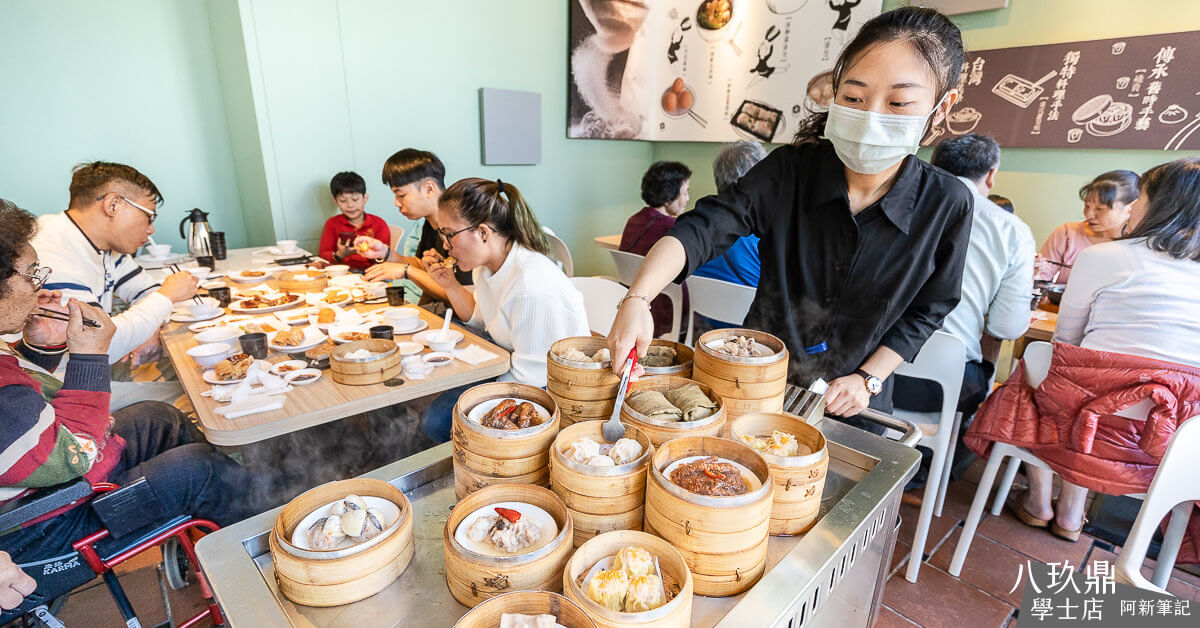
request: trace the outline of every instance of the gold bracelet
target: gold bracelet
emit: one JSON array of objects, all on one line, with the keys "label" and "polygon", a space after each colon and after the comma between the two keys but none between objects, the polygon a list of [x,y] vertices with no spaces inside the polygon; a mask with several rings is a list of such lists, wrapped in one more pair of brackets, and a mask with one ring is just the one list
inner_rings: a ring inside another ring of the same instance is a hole
[{"label": "gold bracelet", "polygon": [[618,311],[624,303],[626,301],[632,298],[640,299],[643,300],[647,307],[650,307],[650,300],[648,297],[631,292],[630,292],[625,296],[619,300],[616,307],[617,307]]}]

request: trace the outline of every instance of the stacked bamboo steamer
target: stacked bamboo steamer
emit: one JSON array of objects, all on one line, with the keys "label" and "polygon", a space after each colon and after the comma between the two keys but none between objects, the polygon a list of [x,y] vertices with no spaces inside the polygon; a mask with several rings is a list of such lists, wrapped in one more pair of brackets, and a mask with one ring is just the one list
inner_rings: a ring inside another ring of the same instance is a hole
[{"label": "stacked bamboo steamer", "polygon": [[781,456],[759,452],[770,468],[775,490],[770,523],[770,535],[792,535],[804,533],[813,527],[819,514],[829,459],[826,440],[820,431],[797,416],[785,413],[756,413],[742,416],[730,422],[731,439],[739,442],[743,436],[769,437],[776,430],[794,435],[799,445],[799,456]]},{"label": "stacked bamboo steamer", "polygon": [[[571,517],[562,501],[549,489],[525,484],[496,484],[478,490],[457,503],[449,516],[444,529],[444,557],[447,586],[457,601],[471,608],[490,598],[509,591],[530,590],[560,592],[562,585],[561,573],[572,550],[573,527]],[[540,507],[551,515],[558,527],[558,533],[550,543],[533,551],[509,557],[495,557],[478,554],[463,547],[455,538],[455,532],[464,519],[480,508],[504,502],[518,502]]]},{"label": "stacked bamboo steamer", "polygon": [[[693,578],[682,555],[667,541],[647,533],[627,530],[606,533],[591,539],[578,548],[567,564],[563,574],[563,591],[566,596],[581,606],[600,628],[688,628],[691,624]],[[612,611],[587,597],[584,579],[594,565],[602,559],[615,555],[622,549],[629,546],[640,546],[658,559],[659,574],[667,591],[674,593],[664,605],[649,611],[634,613]]]},{"label": "stacked bamboo steamer", "polygon": [[[410,503],[402,492],[391,484],[378,480],[358,478],[328,483],[311,489],[292,500],[281,511],[269,536],[269,547],[280,592],[288,599],[298,604],[321,607],[336,606],[364,599],[382,590],[398,578],[412,560],[415,548],[413,533],[413,516]],[[400,509],[400,519],[383,538],[363,550],[338,558],[313,558],[324,554],[332,554],[335,550],[301,550],[290,543],[291,538],[300,522],[314,511],[351,494],[367,497],[378,497],[394,503]]]},{"label": "stacked bamboo steamer", "polygon": [[453,628],[494,628],[501,625],[503,614],[512,613],[537,616],[543,614],[553,615],[557,623],[568,628],[596,628],[596,623],[592,621],[579,605],[559,594],[543,591],[516,591],[496,596],[476,606],[462,617]]},{"label": "stacked bamboo steamer", "polygon": [[[692,378],[711,387],[713,391],[724,399],[724,409],[730,419],[752,412],[774,412],[782,410],[785,392],[789,359],[788,350],[782,341],[774,336],[761,331],[746,329],[720,329],[705,333],[697,340]],[[717,351],[708,345],[739,337],[748,337],[774,351],[773,355],[761,357],[735,357]]]},{"label": "stacked bamboo steamer", "polygon": [[[335,382],[347,385],[368,385],[381,383],[398,375],[401,371],[401,356],[394,341],[385,339],[374,338],[346,343],[335,347],[331,353],[330,364],[331,377]],[[361,349],[367,349],[375,355],[365,359],[347,359],[347,355]]]},{"label": "stacked bamboo steamer", "polygon": [[[572,337],[563,339],[553,344],[548,352],[547,365],[547,389],[559,405],[563,427],[576,422],[610,418],[613,411],[620,377],[612,373],[612,362],[592,363],[581,363],[563,359],[558,355],[570,348],[574,348],[589,356],[606,347],[606,339],[601,337]],[[668,367],[646,368],[648,375],[675,375],[681,377],[690,377],[693,369],[693,350],[680,343],[663,340],[654,340],[651,346],[669,346],[675,349],[678,364]]]},{"label": "stacked bamboo steamer", "polygon": [[[723,433],[726,423],[725,401],[704,383],[673,375],[659,375],[640,379],[630,385],[629,392],[621,409],[621,420],[624,424],[633,426],[647,435],[654,446],[659,446],[672,439],[684,436],[715,436]],[[695,421],[672,421],[653,419],[633,409],[629,403],[629,397],[639,390],[655,390],[662,392],[683,387],[689,384],[697,384],[703,393],[718,405],[716,412],[706,418]]]},{"label": "stacked bamboo steamer", "polygon": [[641,530],[643,521],[646,477],[653,450],[649,437],[635,428],[626,426],[625,437],[636,440],[643,448],[642,456],[630,463],[613,467],[590,467],[577,462],[570,457],[573,444],[584,437],[600,443],[606,442],[602,434],[603,421],[586,421],[561,429],[551,449],[550,487],[564,502],[572,518],[574,530],[574,543],[577,547],[594,536],[614,530]]},{"label": "stacked bamboo steamer", "polygon": [[[695,594],[720,597],[735,595],[749,589],[765,572],[770,517],[775,490],[770,469],[762,457],[749,446],[723,438],[703,436],[690,436],[671,440],[657,449],[650,467],[646,491],[645,530],[666,540],[683,556],[693,576]],[[746,494],[726,497],[705,496],[686,490],[669,479],[667,469],[673,462],[698,457],[716,456],[740,464],[753,474]]]},{"label": "stacked bamboo steamer", "polygon": [[[282,271],[275,277],[277,289],[283,292],[321,292],[328,284],[328,275],[323,271],[310,269],[303,271]],[[297,277],[307,277],[307,279],[301,279]]]},{"label": "stacked bamboo steamer", "polygon": [[[461,395],[453,410],[451,431],[455,492],[459,499],[486,486],[503,483],[547,485],[549,478],[549,449],[559,430],[559,411],[555,400],[544,390],[528,385],[512,382],[485,383],[472,388]],[[539,425],[517,430],[504,430],[488,428],[469,418],[470,411],[481,403],[503,398],[513,398],[538,404],[550,412],[550,419]]]}]

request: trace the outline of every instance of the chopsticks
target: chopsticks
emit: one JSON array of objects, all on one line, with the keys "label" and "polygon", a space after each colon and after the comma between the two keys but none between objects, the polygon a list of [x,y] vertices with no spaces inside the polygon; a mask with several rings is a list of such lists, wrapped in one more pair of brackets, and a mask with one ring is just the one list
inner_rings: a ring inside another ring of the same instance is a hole
[{"label": "chopsticks", "polygon": [[[205,303],[197,294],[193,294],[192,299],[196,304],[202,305]],[[180,270],[177,264],[173,263],[169,265],[175,273],[184,272]]]},{"label": "chopsticks", "polygon": [[[61,321],[69,321],[69,317],[61,312],[49,310],[42,308],[38,308],[39,311],[36,312],[32,315],[44,318]],[[83,317],[82,321],[85,326],[96,328],[100,328],[101,326],[97,321]]]}]

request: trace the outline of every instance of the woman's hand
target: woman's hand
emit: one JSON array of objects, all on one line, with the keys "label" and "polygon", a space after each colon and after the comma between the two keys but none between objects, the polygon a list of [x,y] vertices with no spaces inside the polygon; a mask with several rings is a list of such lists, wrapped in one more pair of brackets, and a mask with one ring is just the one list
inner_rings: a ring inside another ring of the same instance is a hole
[{"label": "woman's hand", "polygon": [[[34,316],[27,320],[24,329],[24,339],[26,344],[37,347],[60,346],[65,343],[66,338],[67,322],[38,316]],[[67,309],[61,305],[61,291],[55,290],[40,290],[37,299],[37,306],[43,309],[67,314]]]},{"label": "woman's hand", "polygon": [[20,569],[6,552],[0,551],[0,609],[9,610],[18,607],[23,601],[25,597],[34,593],[36,589],[36,581]]},{"label": "woman's hand", "polygon": [[421,262],[426,271],[437,284],[448,291],[453,288],[459,285],[454,273],[453,268],[446,263],[445,259],[435,250],[431,249],[424,252]]},{"label": "woman's hand", "polygon": [[357,236],[353,242],[354,249],[352,253],[356,252],[364,258],[373,259],[386,259],[388,255],[389,251],[388,245],[377,239],[367,236]]},{"label": "woman's hand", "polygon": [[[88,354],[107,354],[111,339],[116,330],[112,321],[102,309],[83,303],[73,298],[68,302],[69,320],[66,333],[66,345],[69,353]],[[101,326],[97,327],[83,325],[83,318],[93,319]]]},{"label": "woman's hand", "polygon": [[830,384],[824,396],[827,413],[837,416],[847,417],[856,415],[868,406],[871,396],[865,385],[865,380],[860,375],[852,374],[834,379]]},{"label": "woman's hand", "polygon": [[[646,355],[650,344],[653,339],[653,321],[648,303],[639,297],[625,299],[619,309],[607,339],[612,358],[614,373],[621,374],[631,349],[636,348],[639,356]],[[639,376],[638,368],[633,373]]]},{"label": "woman's hand", "polygon": [[404,274],[404,268],[405,264],[393,262],[384,262],[368,267],[364,272],[364,279],[368,281],[387,281],[402,278]]}]

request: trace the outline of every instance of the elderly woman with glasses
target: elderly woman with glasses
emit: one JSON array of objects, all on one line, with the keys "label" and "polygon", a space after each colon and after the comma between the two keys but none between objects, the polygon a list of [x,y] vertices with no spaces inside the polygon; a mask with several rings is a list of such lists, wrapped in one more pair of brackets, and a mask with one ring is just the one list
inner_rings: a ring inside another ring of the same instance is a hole
[{"label": "elderly woman with glasses", "polygon": [[[108,350],[116,327],[102,309],[71,298],[65,308],[60,305],[61,293],[42,289],[51,269],[39,265],[37,253],[30,243],[38,227],[33,215],[0,198],[0,334],[21,334],[22,339],[12,347],[0,344],[0,407],[4,408],[0,434],[0,505],[43,488],[82,478],[92,482],[124,484],[144,477],[165,516],[193,515],[227,525],[255,513],[259,506],[244,498],[252,479],[249,473],[208,444],[180,411],[166,403],[146,401],[109,413],[110,373]],[[19,566],[68,553],[72,542],[103,527],[90,508],[69,506],[18,531],[0,536],[0,549],[9,553]],[[65,361],[61,379],[52,374]]]}]

